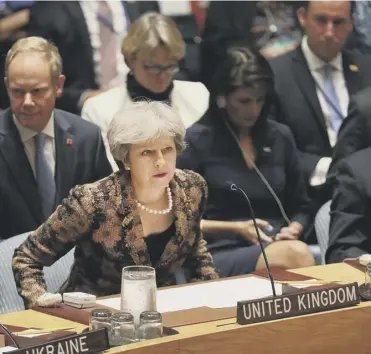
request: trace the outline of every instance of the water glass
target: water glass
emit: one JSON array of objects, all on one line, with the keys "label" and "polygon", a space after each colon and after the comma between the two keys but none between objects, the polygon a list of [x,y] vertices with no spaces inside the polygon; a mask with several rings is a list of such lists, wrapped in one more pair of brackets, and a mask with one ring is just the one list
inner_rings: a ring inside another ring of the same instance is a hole
[{"label": "water glass", "polygon": [[115,313],[111,318],[111,330],[109,338],[110,344],[112,346],[119,346],[136,342],[136,331],[134,323],[132,314],[128,313]]},{"label": "water glass", "polygon": [[154,268],[145,266],[129,266],[123,268],[122,274],[121,295],[121,312],[127,312],[132,314],[134,318],[134,324],[138,327],[140,314],[145,311],[156,311],[156,280]]},{"label": "water glass", "polygon": [[137,337],[140,341],[162,337],[163,333],[162,317],[160,312],[153,311],[147,311],[140,314],[140,322],[139,326],[137,330]]},{"label": "water glass", "polygon": [[110,333],[111,325],[110,321],[111,319],[112,313],[110,310],[106,309],[95,309],[90,312],[89,326],[90,330],[93,330],[106,327],[108,332],[109,333]]}]

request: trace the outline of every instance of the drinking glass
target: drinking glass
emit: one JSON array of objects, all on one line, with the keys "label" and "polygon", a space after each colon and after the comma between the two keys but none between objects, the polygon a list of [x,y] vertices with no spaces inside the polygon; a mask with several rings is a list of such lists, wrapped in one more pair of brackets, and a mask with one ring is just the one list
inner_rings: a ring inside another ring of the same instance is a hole
[{"label": "drinking glass", "polygon": [[108,332],[109,333],[110,333],[111,325],[110,321],[112,314],[111,310],[105,309],[95,309],[91,311],[89,321],[89,326],[90,330],[93,330],[106,327]]},{"label": "drinking glass", "polygon": [[136,342],[136,331],[134,323],[132,314],[128,313],[115,313],[111,318],[111,330],[109,338],[110,345],[115,346],[119,346]]},{"label": "drinking glass", "polygon": [[134,319],[134,324],[138,327],[140,314],[145,311],[156,311],[156,280],[154,268],[146,266],[129,266],[123,268],[122,274],[121,295],[121,312],[127,312],[132,314]]},{"label": "drinking glass", "polygon": [[366,265],[365,274],[365,278],[364,295],[371,297],[371,263],[369,263]]},{"label": "drinking glass", "polygon": [[162,337],[163,333],[162,317],[160,312],[152,311],[146,311],[140,314],[140,321],[139,326],[137,330],[137,337],[140,341]]}]

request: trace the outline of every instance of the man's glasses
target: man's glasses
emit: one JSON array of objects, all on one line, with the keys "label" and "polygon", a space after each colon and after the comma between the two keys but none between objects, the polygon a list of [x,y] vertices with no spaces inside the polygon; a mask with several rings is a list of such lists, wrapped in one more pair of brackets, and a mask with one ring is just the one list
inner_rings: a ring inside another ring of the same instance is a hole
[{"label": "man's glasses", "polygon": [[143,66],[148,73],[155,75],[159,75],[163,72],[164,72],[169,75],[173,75],[179,71],[179,69],[178,65],[175,64],[166,66],[156,65],[147,65],[143,64]]}]

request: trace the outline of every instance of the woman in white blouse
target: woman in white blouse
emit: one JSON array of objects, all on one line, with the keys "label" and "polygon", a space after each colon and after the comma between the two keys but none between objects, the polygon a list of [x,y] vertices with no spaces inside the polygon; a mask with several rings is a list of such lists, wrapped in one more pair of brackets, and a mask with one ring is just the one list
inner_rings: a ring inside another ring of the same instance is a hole
[{"label": "woman in white blouse", "polygon": [[146,13],[133,23],[127,35],[122,42],[122,51],[126,63],[130,69],[125,84],[111,89],[86,101],[82,110],[82,117],[98,125],[101,129],[106,148],[108,158],[114,170],[118,169],[117,165],[109,150],[106,133],[111,120],[118,111],[130,107],[134,101],[142,100],[165,101],[175,109],[181,117],[186,128],[199,120],[208,107],[209,93],[204,85],[199,82],[178,81],[173,79],[178,70],[178,63],[185,55],[185,45],[182,37],[174,22],[169,18],[158,13]]}]

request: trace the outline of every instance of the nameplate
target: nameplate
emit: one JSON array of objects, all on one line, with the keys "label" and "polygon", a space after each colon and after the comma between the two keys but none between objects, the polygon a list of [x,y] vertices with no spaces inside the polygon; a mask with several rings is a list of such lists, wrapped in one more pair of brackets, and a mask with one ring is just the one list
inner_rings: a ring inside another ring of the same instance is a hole
[{"label": "nameplate", "polygon": [[297,316],[313,313],[326,311],[353,306],[360,303],[360,296],[357,282],[351,284],[343,285],[326,288],[322,288],[318,290],[306,291],[274,297],[270,297],[247,301],[241,301],[237,303],[237,323],[241,325],[249,324]]},{"label": "nameplate", "polygon": [[91,331],[76,335],[66,337],[62,339],[52,341],[39,345],[15,350],[7,353],[18,354],[84,354],[104,351],[109,349],[108,333],[106,328],[102,328],[100,329]]}]

